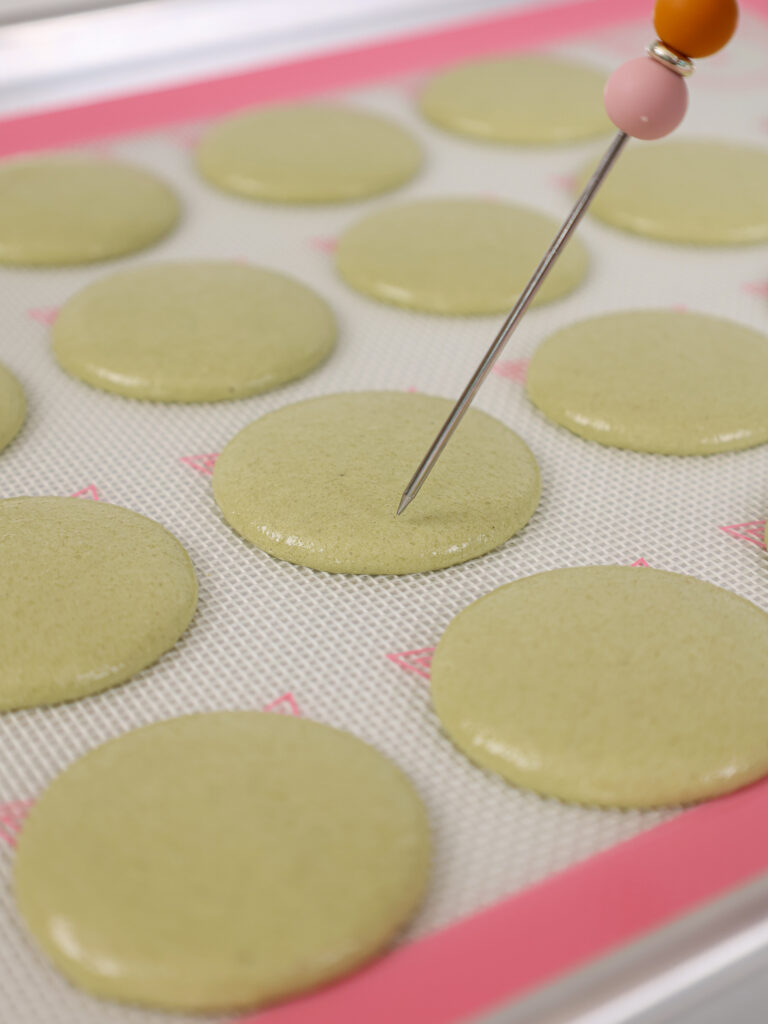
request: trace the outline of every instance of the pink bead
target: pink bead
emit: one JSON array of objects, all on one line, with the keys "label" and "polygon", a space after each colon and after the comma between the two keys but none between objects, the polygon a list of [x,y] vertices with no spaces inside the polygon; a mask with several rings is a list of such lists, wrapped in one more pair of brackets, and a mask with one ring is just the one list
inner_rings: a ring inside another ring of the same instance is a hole
[{"label": "pink bead", "polygon": [[688,97],[686,83],[682,77],[650,57],[640,57],[631,60],[619,67],[608,79],[604,93],[605,109],[616,127],[633,137],[645,140],[659,139],[673,131],[681,122],[687,109]]}]

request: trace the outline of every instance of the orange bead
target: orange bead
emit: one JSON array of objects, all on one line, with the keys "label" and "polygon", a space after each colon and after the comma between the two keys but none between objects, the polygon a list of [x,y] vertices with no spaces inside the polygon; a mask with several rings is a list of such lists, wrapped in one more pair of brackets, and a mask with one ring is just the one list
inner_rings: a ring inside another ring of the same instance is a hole
[{"label": "orange bead", "polygon": [[706,57],[722,49],[732,37],[738,21],[738,8],[736,0],[657,0],[654,13],[654,26],[660,40],[670,47],[691,58]]}]

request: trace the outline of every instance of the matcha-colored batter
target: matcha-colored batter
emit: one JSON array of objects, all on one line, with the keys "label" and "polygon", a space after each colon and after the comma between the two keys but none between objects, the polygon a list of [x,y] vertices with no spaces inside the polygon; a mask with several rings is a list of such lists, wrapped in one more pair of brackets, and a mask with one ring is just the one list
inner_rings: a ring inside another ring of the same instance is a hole
[{"label": "matcha-colored batter", "polygon": [[3,571],[0,598],[0,710],[58,703],[96,693],[126,680],[170,650],[191,620],[197,600],[197,586],[191,561],[180,543],[156,522],[121,507],[76,498],[24,497],[0,500],[0,565]]},{"label": "matcha-colored batter", "polygon": [[95,387],[136,398],[172,402],[212,401],[239,398],[274,388],[315,368],[331,352],[337,335],[334,317],[326,303],[300,282],[269,270],[233,263],[199,262],[151,264],[120,271],[88,286],[65,304],[53,326],[54,354],[65,370]]},{"label": "matcha-colored batter", "polygon": [[418,497],[401,517],[395,515],[399,498],[412,473],[453,406],[445,399],[395,392],[362,392],[322,397],[291,405],[266,415],[241,431],[225,448],[216,463],[213,476],[214,496],[225,518],[242,536],[267,553],[315,569],[338,573],[401,574],[437,569],[467,561],[497,547],[525,526],[538,504],[540,489],[539,469],[530,450],[514,432],[485,413],[470,411]]},{"label": "matcha-colored batter", "polygon": [[538,55],[526,55],[476,61],[453,67],[434,76],[421,95],[420,104],[423,114],[436,125],[451,132],[478,139],[500,142],[541,144],[567,142],[610,132],[612,126],[604,111],[603,94],[606,78],[605,73],[568,60]]},{"label": "matcha-colored batter", "polygon": [[310,721],[259,712],[221,712],[174,719],[133,731],[92,751],[57,778],[32,809],[20,835],[14,885],[19,908],[34,938],[71,981],[98,996],[171,1010],[222,1011],[251,1007],[292,995],[348,972],[384,948],[413,914],[423,895],[429,870],[430,840],[425,810],[408,778],[378,751],[349,734]]},{"label": "matcha-colored batter", "polygon": [[564,327],[544,341],[530,362],[526,384],[529,397],[549,418],[581,436],[606,445],[662,454],[692,455],[746,448],[768,441],[768,337],[737,323],[701,314],[663,310],[648,310],[609,314]]},{"label": "matcha-colored batter", "polygon": [[768,614],[731,592],[686,576],[645,568],[596,566],[557,570],[528,577],[496,590],[469,606],[453,620],[438,644],[431,668],[433,703],[444,729],[459,748],[478,765],[543,795],[588,804],[647,807],[695,801],[733,790],[768,773]]},{"label": "matcha-colored batter", "polygon": [[264,108],[241,113],[221,121],[206,133],[197,150],[196,159],[198,170],[212,184],[224,190],[258,200],[293,203],[320,203],[353,200],[388,191],[402,185],[416,174],[422,163],[421,149],[415,139],[396,124],[381,116],[349,107],[329,105],[298,105]]},{"label": "matcha-colored batter", "polygon": [[[595,217],[626,231],[672,242],[713,245],[758,243],[768,239],[768,150],[708,140],[680,140],[637,144],[629,147],[598,192],[590,208]],[[583,171],[584,182],[594,170],[593,160]]]},{"label": "matcha-colored batter", "polygon": [[85,156],[56,156],[7,161],[0,164],[0,263],[16,265],[70,265],[109,259],[142,249],[158,241],[176,225],[180,214],[179,203],[171,189],[152,174],[133,166]]},{"label": "matcha-colored batter", "polygon": [[13,440],[20,430],[26,415],[26,400],[21,386],[15,376],[0,363],[0,453]]},{"label": "matcha-colored batter", "polygon": [[[341,237],[336,253],[338,270],[343,279],[356,290],[384,302],[433,313],[459,315],[507,312],[513,305],[557,232],[557,224],[549,217],[530,209],[488,200],[455,198],[424,200],[378,210],[350,227]],[[565,249],[533,303],[549,302],[574,290],[586,276],[588,259],[584,248],[576,238]]]}]

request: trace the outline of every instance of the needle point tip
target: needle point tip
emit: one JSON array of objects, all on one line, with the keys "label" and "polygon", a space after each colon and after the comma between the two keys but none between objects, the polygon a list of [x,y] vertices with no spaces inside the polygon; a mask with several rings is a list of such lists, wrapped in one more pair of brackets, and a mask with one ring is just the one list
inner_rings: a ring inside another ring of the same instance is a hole
[{"label": "needle point tip", "polygon": [[397,509],[396,516],[399,516],[403,513],[410,503],[412,497],[407,491],[403,493],[401,498]]}]

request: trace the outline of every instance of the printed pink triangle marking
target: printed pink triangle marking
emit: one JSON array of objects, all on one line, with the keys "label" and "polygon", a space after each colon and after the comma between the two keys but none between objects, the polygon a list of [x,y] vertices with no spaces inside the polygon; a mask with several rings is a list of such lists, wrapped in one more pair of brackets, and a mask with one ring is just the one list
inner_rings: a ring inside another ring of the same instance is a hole
[{"label": "printed pink triangle marking", "polygon": [[75,497],[93,500],[94,501],[102,500],[100,494],[95,484],[90,484],[87,486],[71,494],[70,497]]},{"label": "printed pink triangle marking", "polygon": [[529,363],[528,359],[513,360],[501,361],[494,366],[493,373],[503,378],[514,380],[520,382],[525,382]]},{"label": "printed pink triangle marking", "polygon": [[338,244],[337,239],[330,237],[319,237],[310,239],[310,243],[313,248],[326,253],[330,253],[334,252]]},{"label": "printed pink triangle marking", "polygon": [[634,562],[632,563],[632,567],[638,566],[643,567],[650,567],[648,562],[643,558],[639,558]]},{"label": "printed pink triangle marking", "polygon": [[410,80],[401,83],[403,94],[413,100],[418,100],[424,89],[426,78],[419,76]]},{"label": "printed pink triangle marking", "polygon": [[185,148],[192,149],[196,147],[203,135],[204,129],[197,127],[187,126],[179,126],[172,130],[170,134],[178,144]]},{"label": "printed pink triangle marking", "polygon": [[745,540],[755,544],[765,550],[766,549],[765,538],[766,520],[762,520],[722,526],[717,527],[732,538]]},{"label": "printed pink triangle marking", "polygon": [[10,846],[15,848],[17,836],[21,829],[22,824],[32,804],[33,800],[11,801],[0,806],[0,839]]},{"label": "printed pink triangle marking", "polygon": [[88,147],[88,152],[93,156],[98,158],[109,159],[113,157],[114,153],[113,146],[105,140],[98,140],[100,141],[90,143]]},{"label": "printed pink triangle marking", "polygon": [[296,701],[292,693],[288,692],[264,706],[263,710],[267,712],[272,712],[302,717]]},{"label": "printed pink triangle marking", "polygon": [[44,325],[49,326],[55,321],[59,312],[59,307],[40,307],[29,309],[27,312],[29,317]]},{"label": "printed pink triangle marking", "polygon": [[756,282],[749,282],[744,285],[744,291],[749,292],[747,293],[763,296],[768,296],[768,281],[758,281]]},{"label": "printed pink triangle marking", "polygon": [[183,463],[200,474],[211,476],[219,453],[212,453],[198,454],[180,457],[179,461]]},{"label": "printed pink triangle marking", "polygon": [[572,192],[576,190],[579,182],[577,175],[573,174],[568,175],[556,175],[551,178],[552,183],[557,187],[568,192]]},{"label": "printed pink triangle marking", "polygon": [[429,680],[431,663],[435,648],[430,646],[423,648],[397,652],[387,653],[386,657],[401,669],[415,673],[425,679]]}]

